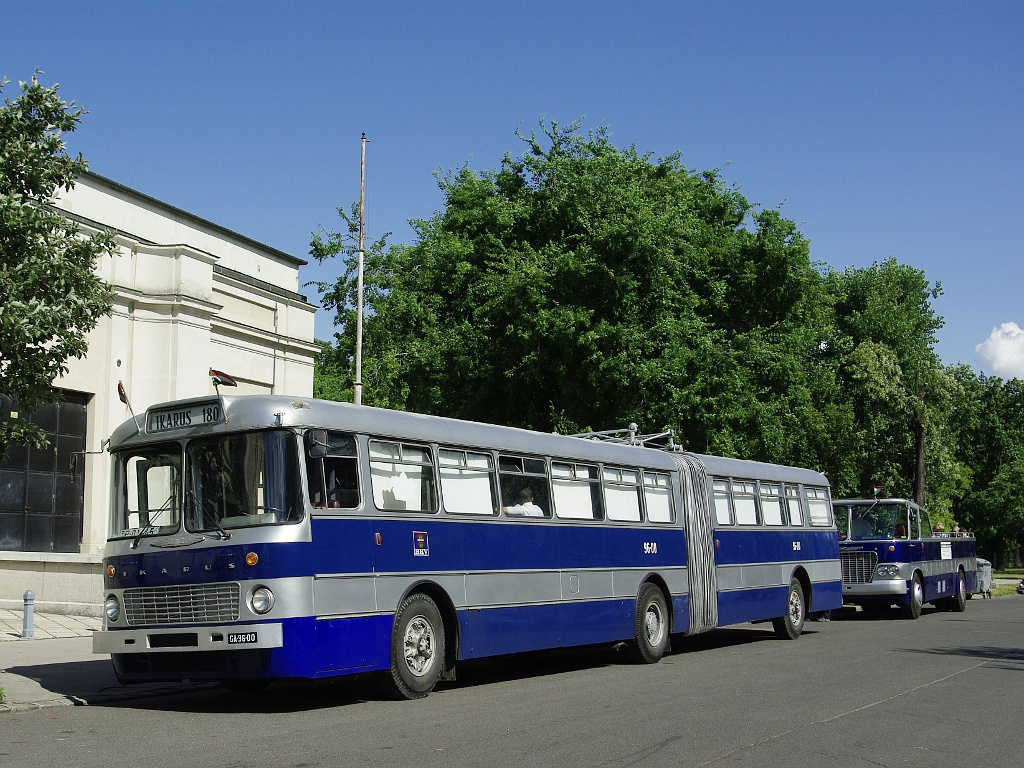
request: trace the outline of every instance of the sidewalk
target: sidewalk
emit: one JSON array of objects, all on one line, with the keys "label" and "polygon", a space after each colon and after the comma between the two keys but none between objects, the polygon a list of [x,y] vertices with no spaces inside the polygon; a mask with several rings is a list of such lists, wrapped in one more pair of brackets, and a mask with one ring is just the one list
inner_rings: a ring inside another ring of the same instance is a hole
[{"label": "sidewalk", "polygon": [[97,704],[142,697],[184,689],[195,689],[197,685],[189,683],[157,683],[123,686],[117,681],[109,655],[92,654],[92,633],[100,629],[101,621],[98,617],[89,617],[34,613],[34,639],[22,639],[23,615],[21,610],[0,609],[0,687],[4,692],[4,698],[0,705],[0,718],[10,713],[52,707]]}]

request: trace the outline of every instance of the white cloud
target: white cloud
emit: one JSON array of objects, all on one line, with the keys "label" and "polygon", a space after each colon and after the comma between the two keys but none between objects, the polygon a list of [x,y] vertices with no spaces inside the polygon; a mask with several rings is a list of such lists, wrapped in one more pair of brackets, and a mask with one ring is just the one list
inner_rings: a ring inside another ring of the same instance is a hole
[{"label": "white cloud", "polygon": [[981,367],[1004,379],[1018,378],[1024,380],[1024,331],[1016,322],[1006,322],[993,329],[989,337],[975,348]]}]

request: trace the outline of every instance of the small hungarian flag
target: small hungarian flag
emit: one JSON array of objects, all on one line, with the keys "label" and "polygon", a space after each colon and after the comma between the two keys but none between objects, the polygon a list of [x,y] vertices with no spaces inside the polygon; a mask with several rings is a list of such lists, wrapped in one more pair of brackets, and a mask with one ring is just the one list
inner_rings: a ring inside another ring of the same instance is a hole
[{"label": "small hungarian flag", "polygon": [[234,387],[238,385],[235,380],[226,374],[220,371],[210,368],[208,374],[212,377],[212,381],[215,387],[220,386],[227,386]]}]

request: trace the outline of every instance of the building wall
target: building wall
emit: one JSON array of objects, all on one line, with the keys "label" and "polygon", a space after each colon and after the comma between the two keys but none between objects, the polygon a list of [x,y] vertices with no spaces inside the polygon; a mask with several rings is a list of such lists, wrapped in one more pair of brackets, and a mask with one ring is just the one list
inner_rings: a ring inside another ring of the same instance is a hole
[{"label": "building wall", "polygon": [[118,381],[123,383],[136,416],[155,403],[215,393],[208,371],[214,367],[238,381],[238,393],[270,393],[309,397],[313,394],[314,308],[298,291],[299,269],[305,262],[99,176],[87,174],[53,203],[89,232],[108,229],[116,232],[118,248],[114,255],[101,257],[96,270],[115,289],[112,315],[102,318],[90,335],[87,357],[69,361],[69,370],[53,386],[88,395],[82,539],[79,553],[0,552],[0,604],[21,603],[25,589],[34,591],[37,609],[93,613],[99,610],[102,589],[101,556],[107,534],[110,497],[109,454],[102,451],[106,437],[132,414],[117,396]]}]

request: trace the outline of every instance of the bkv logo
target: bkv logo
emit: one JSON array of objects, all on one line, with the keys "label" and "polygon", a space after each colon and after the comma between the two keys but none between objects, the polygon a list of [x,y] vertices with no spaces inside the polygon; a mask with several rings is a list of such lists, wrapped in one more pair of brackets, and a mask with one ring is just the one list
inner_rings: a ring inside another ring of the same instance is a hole
[{"label": "bkv logo", "polygon": [[414,547],[413,552],[414,556],[429,556],[429,545],[427,532],[421,531],[413,531],[413,541]]}]

